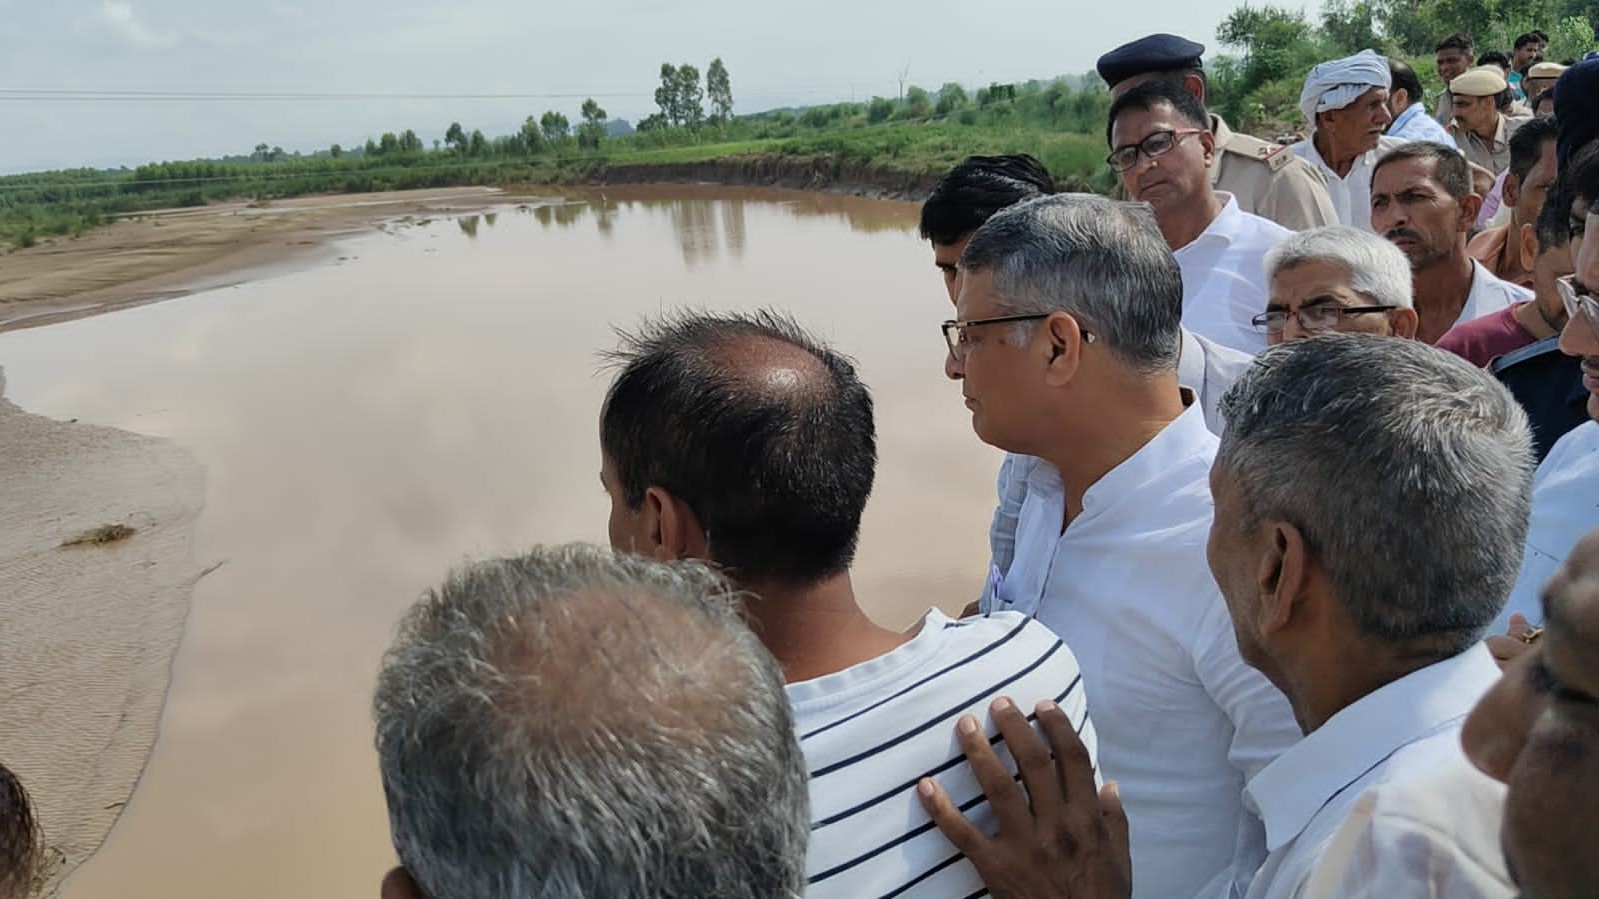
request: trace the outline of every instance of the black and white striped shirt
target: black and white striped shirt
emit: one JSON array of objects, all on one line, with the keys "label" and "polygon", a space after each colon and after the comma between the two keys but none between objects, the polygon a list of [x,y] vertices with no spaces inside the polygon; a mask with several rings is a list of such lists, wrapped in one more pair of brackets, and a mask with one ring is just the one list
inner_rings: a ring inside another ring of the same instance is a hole
[{"label": "black and white striped shirt", "polygon": [[[998,732],[989,719],[988,706],[996,698],[1009,695],[1028,716],[1039,701],[1052,699],[1066,711],[1097,760],[1096,738],[1088,718],[1078,665],[1071,651],[1046,627],[1017,612],[954,621],[935,609],[928,612],[915,638],[886,655],[826,676],[787,687],[811,777],[812,831],[807,865],[810,897],[963,897],[986,894],[974,868],[940,833],[920,805],[914,789],[921,776],[934,776],[980,828],[993,832],[996,825],[955,738],[955,723],[964,713],[976,716],[997,744]],[[1011,766],[1009,755],[1001,748],[1000,757]]]}]

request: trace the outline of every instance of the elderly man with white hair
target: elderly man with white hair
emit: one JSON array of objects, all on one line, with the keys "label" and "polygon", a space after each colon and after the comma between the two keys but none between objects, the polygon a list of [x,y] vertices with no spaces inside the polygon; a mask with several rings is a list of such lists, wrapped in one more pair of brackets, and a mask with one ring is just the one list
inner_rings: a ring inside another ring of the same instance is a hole
[{"label": "elderly man with white hair", "polygon": [[1390,241],[1349,226],[1333,225],[1297,233],[1268,252],[1264,264],[1270,292],[1265,312],[1253,318],[1256,328],[1265,333],[1271,345],[1330,331],[1367,333],[1413,339],[1419,320],[1414,308],[1412,273],[1407,257]]},{"label": "elderly man with white hair", "polygon": [[1367,49],[1353,56],[1320,64],[1309,72],[1298,105],[1311,129],[1311,137],[1292,145],[1292,150],[1324,173],[1332,202],[1342,224],[1370,230],[1370,190],[1372,171],[1381,150],[1402,143],[1383,134],[1393,119],[1387,103],[1392,78],[1387,58]]}]

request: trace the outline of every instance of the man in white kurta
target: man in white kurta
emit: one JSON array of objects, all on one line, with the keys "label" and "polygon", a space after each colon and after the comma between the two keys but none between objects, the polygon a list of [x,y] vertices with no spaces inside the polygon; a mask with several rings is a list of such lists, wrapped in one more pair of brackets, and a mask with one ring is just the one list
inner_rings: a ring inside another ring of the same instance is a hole
[{"label": "man in white kurta", "polygon": [[[1298,899],[1359,794],[1376,785],[1398,784],[1464,760],[1458,733],[1468,712],[1499,678],[1498,665],[1481,641],[1515,578],[1530,500],[1530,431],[1514,399],[1487,374],[1459,357],[1415,341],[1373,335],[1336,333],[1274,346],[1235,385],[1222,404],[1227,423],[1211,479],[1217,504],[1208,555],[1236,628],[1241,654],[1285,693],[1306,735],[1249,781],[1245,804],[1263,815],[1269,856],[1250,884],[1248,899]],[[1343,489],[1306,490],[1304,484],[1336,484]]]},{"label": "man in white kurta", "polygon": [[1308,75],[1298,104],[1311,128],[1311,137],[1292,145],[1291,149],[1326,176],[1328,192],[1341,223],[1373,231],[1370,219],[1371,173],[1382,153],[1402,142],[1383,134],[1393,119],[1387,102],[1392,78],[1387,58],[1367,50],[1353,56],[1318,64]]},{"label": "man in white kurta", "polygon": [[1216,442],[1193,392],[1179,390],[1182,276],[1146,206],[1066,194],[1010,208],[992,217],[972,238],[960,262],[962,279],[945,371],[959,383],[979,438],[1013,453],[1008,478],[1024,486],[1015,516],[996,516],[995,561],[984,611],[1021,610],[1058,632],[1077,655],[1098,737],[1103,777],[1118,782],[1131,822],[1135,888],[1139,897],[1195,896],[1213,888],[1241,890],[1265,854],[1261,823],[1241,805],[1244,782],[1299,737],[1283,696],[1240,658],[1220,595],[1204,561],[1212,506],[1206,477]]},{"label": "man in white kurta", "polygon": [[1197,98],[1183,88],[1163,81],[1149,81],[1132,88],[1117,98],[1110,111],[1111,165],[1118,170],[1129,197],[1151,204],[1162,235],[1179,264],[1183,281],[1183,327],[1202,337],[1251,355],[1265,348],[1266,338],[1252,326],[1252,318],[1264,308],[1268,290],[1260,259],[1292,233],[1274,222],[1244,211],[1231,194],[1213,189],[1209,170],[1217,163],[1218,151],[1207,127],[1208,114]]}]

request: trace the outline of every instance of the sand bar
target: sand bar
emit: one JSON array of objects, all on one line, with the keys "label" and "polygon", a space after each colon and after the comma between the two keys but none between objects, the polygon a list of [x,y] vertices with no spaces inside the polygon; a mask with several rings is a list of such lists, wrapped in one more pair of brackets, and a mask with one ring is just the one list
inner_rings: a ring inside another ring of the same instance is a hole
[{"label": "sand bar", "polygon": [[136,214],[78,237],[55,237],[26,250],[0,251],[0,331],[42,325],[238,283],[302,259],[330,253],[333,239],[383,228],[395,220],[479,209],[505,196],[497,187],[460,187],[443,189],[307,196],[257,203],[240,201],[186,209],[162,210]]}]

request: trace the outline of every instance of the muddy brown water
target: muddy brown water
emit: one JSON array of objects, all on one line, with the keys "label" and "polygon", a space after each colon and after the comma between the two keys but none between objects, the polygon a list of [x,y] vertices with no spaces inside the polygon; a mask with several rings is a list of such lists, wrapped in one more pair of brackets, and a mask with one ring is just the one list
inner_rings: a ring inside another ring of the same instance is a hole
[{"label": "muddy brown water", "polygon": [[614,344],[611,328],[683,304],[719,309],[783,308],[857,359],[877,402],[881,462],[855,569],[857,590],[877,619],[906,626],[929,604],[955,611],[976,594],[986,563],[986,534],[998,454],[975,440],[957,388],[943,379],[940,322],[950,310],[910,204],[778,191],[676,187],[574,190],[551,202],[502,205],[485,213],[395,224],[337,246],[334,261],[256,282],[59,325],[0,335],[9,398],[26,410],[167,437],[190,449],[207,469],[207,501],[195,533],[199,565],[224,564],[196,588],[154,752],[132,800],[105,845],[61,891],[66,898],[370,896],[393,859],[371,738],[369,698],[380,656],[404,607],[455,562],[548,542],[604,539],[607,501],[598,481],[597,411],[606,381],[595,353]]}]

